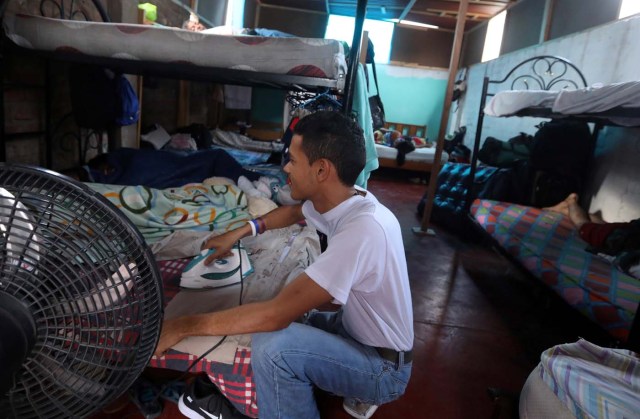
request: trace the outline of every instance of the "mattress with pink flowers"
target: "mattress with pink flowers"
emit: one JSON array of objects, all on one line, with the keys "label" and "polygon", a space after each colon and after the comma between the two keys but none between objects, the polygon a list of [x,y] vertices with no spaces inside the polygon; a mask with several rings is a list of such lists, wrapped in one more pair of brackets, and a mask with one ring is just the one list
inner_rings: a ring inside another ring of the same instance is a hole
[{"label": "mattress with pink flowers", "polygon": [[65,20],[28,15],[6,13],[3,20],[4,29],[9,39],[20,47],[52,53],[105,59],[136,64],[153,63],[178,67],[177,73],[196,69],[203,78],[212,69],[227,69],[230,75],[238,71],[251,83],[251,73],[258,79],[266,74],[307,78],[317,80],[319,86],[343,88],[347,67],[343,45],[340,41],[325,39],[293,37],[268,37],[245,35],[223,35],[190,31],[177,28],[146,25]]}]

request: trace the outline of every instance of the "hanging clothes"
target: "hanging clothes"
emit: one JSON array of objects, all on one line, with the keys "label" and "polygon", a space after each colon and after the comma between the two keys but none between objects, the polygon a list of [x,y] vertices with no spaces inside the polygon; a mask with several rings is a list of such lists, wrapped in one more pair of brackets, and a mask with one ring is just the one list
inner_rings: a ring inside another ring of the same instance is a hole
[{"label": "hanging clothes", "polygon": [[358,68],[354,90],[352,110],[356,116],[358,124],[362,127],[364,133],[366,157],[365,166],[363,170],[358,177],[355,184],[366,189],[367,183],[371,172],[375,170],[379,167],[377,152],[375,148],[375,142],[374,138],[371,112],[369,104],[364,65],[360,64]]},{"label": "hanging clothes", "polygon": [[[378,158],[376,150],[372,125],[372,118],[368,98],[368,93],[365,75],[365,69],[361,63],[359,64],[354,87],[352,114],[357,123],[363,130],[365,142],[365,151],[366,155],[365,166],[356,181],[356,185],[366,189],[367,183],[371,172],[379,167]],[[291,107],[289,112],[284,111],[289,114],[288,122],[295,118],[302,118],[307,115],[315,112],[319,110],[330,110],[341,111],[342,105],[333,97],[327,93],[322,93],[317,95],[307,92],[291,92],[287,97],[287,105]],[[287,159],[285,151],[285,161]]]}]

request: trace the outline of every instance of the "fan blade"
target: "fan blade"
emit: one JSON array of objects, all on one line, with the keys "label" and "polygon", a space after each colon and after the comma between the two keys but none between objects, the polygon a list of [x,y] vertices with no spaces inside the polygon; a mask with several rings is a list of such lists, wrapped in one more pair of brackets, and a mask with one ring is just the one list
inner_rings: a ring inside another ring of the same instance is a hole
[{"label": "fan blade", "polygon": [[71,301],[69,300],[61,303],[61,310],[65,313],[83,313],[100,311],[122,301],[131,290],[134,283],[132,277],[137,276],[137,268],[135,263],[129,263],[128,265],[122,264],[116,272],[102,283],[97,283],[97,290],[91,291],[91,295]]},{"label": "fan blade", "polygon": [[0,233],[6,242],[7,255],[12,264],[29,271],[34,271],[39,259],[40,248],[39,243],[39,239],[35,234],[35,227],[32,219],[28,214],[28,209],[9,192],[5,189],[0,187]]}]

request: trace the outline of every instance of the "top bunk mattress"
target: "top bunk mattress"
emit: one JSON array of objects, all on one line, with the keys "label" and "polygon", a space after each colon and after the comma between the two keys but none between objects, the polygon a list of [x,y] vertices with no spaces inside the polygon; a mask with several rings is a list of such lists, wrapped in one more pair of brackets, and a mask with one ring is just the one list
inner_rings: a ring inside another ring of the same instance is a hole
[{"label": "top bunk mattress", "polygon": [[615,109],[617,117],[606,117],[618,125],[631,126],[640,125],[640,81],[629,81],[631,82],[616,83],[604,85],[598,84],[585,88],[570,90],[549,91],[545,90],[507,90],[496,93],[487,104],[484,109],[485,114],[491,116],[511,116],[527,110],[548,109],[550,113],[561,115],[579,115],[605,113]]},{"label": "top bunk mattress", "polygon": [[141,62],[165,63],[183,67],[194,66],[293,76],[299,76],[338,81],[337,87],[343,87],[347,66],[343,46],[339,41],[325,39],[292,37],[286,38],[243,35],[223,35],[194,32],[177,28],[130,24],[62,20],[28,15],[7,13],[4,18],[3,26],[8,37],[16,44],[25,48],[54,53],[71,54]]}]

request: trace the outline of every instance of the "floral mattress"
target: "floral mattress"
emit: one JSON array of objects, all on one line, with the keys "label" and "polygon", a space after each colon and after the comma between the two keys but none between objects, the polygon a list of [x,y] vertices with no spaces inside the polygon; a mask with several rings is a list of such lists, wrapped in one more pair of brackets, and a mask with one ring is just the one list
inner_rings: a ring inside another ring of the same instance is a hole
[{"label": "floral mattress", "polygon": [[73,53],[97,57],[176,64],[257,72],[338,80],[343,84],[347,66],[343,46],[339,41],[323,39],[291,37],[267,37],[244,35],[223,35],[194,32],[177,28],[130,24],[62,20],[21,14],[6,14],[3,24],[6,34],[13,42],[22,47],[41,51]]}]

